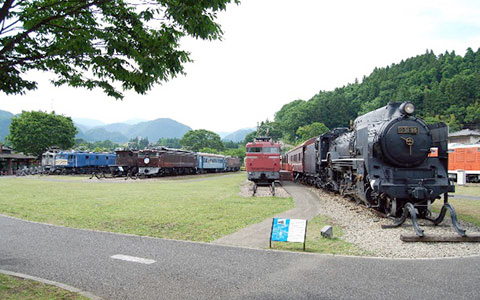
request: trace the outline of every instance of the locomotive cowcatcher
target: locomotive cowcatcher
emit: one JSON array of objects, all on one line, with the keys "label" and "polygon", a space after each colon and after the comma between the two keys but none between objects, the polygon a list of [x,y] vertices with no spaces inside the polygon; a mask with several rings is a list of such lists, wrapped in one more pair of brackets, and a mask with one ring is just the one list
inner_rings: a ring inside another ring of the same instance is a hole
[{"label": "locomotive cowcatcher", "polygon": [[257,137],[253,142],[247,143],[246,148],[245,166],[248,176],[248,180],[255,182],[254,190],[254,194],[256,190],[256,185],[270,185],[272,190],[272,194],[274,194],[274,183],[280,179],[280,169],[281,165],[280,160],[280,144],[274,141],[269,137]]}]

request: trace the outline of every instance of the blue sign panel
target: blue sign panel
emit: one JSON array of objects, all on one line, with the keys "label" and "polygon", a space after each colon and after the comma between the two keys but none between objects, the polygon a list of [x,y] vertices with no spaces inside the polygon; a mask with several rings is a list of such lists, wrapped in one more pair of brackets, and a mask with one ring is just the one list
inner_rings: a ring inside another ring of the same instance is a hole
[{"label": "blue sign panel", "polygon": [[281,241],[286,242],[288,238],[288,233],[289,229],[290,219],[284,219],[274,218],[273,223],[271,237],[271,241]]}]

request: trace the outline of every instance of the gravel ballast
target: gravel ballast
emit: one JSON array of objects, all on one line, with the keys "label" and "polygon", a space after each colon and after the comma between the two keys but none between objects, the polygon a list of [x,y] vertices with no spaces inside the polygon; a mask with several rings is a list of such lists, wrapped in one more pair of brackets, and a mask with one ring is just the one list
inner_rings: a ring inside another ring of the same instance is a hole
[{"label": "gravel ballast", "polygon": [[[388,229],[382,229],[381,225],[385,225],[394,223],[391,219],[379,217],[373,210],[341,196],[310,187],[306,187],[317,194],[321,205],[322,215],[326,215],[337,225],[341,226],[344,231],[343,239],[356,245],[375,256],[383,257],[406,258],[425,258],[458,257],[480,255],[480,243],[472,243],[462,242],[458,243],[446,242],[427,243],[423,242],[411,243],[404,242],[400,240],[400,235],[415,235],[410,218],[401,227]],[[443,222],[438,226],[434,226],[431,222],[424,220],[419,221],[420,226],[424,231],[424,235],[445,236],[457,235],[451,224],[450,216],[448,212]],[[462,228],[467,230],[467,235],[473,233],[478,234],[480,229],[472,224],[460,221]]]}]

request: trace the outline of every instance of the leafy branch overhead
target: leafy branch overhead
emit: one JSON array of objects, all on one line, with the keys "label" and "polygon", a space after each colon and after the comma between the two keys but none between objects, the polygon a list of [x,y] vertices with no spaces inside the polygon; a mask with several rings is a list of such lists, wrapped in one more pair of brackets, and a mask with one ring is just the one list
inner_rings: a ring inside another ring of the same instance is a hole
[{"label": "leafy branch overhead", "polygon": [[58,75],[53,81],[56,86],[67,84],[74,87],[101,88],[109,95],[119,99],[124,97],[114,82],[120,83],[123,90],[133,90],[143,95],[156,84],[166,81],[180,74],[184,74],[183,64],[190,62],[189,53],[180,49],[179,44],[180,38],[186,36],[209,40],[220,39],[223,31],[215,21],[218,12],[226,9],[226,5],[232,1],[238,4],[239,0],[130,0],[4,0],[0,10],[0,90],[7,94],[21,94],[38,87],[36,82],[25,79],[25,73],[30,70],[51,71]]}]

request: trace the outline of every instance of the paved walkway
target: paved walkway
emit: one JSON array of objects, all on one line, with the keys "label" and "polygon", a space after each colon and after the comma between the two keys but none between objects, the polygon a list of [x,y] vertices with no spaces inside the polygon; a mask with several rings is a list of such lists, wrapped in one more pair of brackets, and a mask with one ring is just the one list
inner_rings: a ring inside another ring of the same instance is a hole
[{"label": "paved walkway", "polygon": [[[281,218],[311,219],[320,213],[320,209],[318,196],[303,186],[289,181],[286,181],[282,183],[283,188],[292,196],[295,204],[295,208],[279,214],[274,217]],[[255,248],[267,248],[269,245],[270,232],[272,224],[272,220],[270,218],[260,223],[251,225],[239,231],[216,240],[211,243],[216,244],[237,246]]]},{"label": "paved walkway", "polygon": [[0,269],[29,275],[69,285],[106,299],[196,299],[344,299],[474,299],[478,299],[478,281],[480,257],[445,259],[432,259],[400,260],[334,256],[253,249],[159,239],[67,228],[18,220],[0,215]]}]

